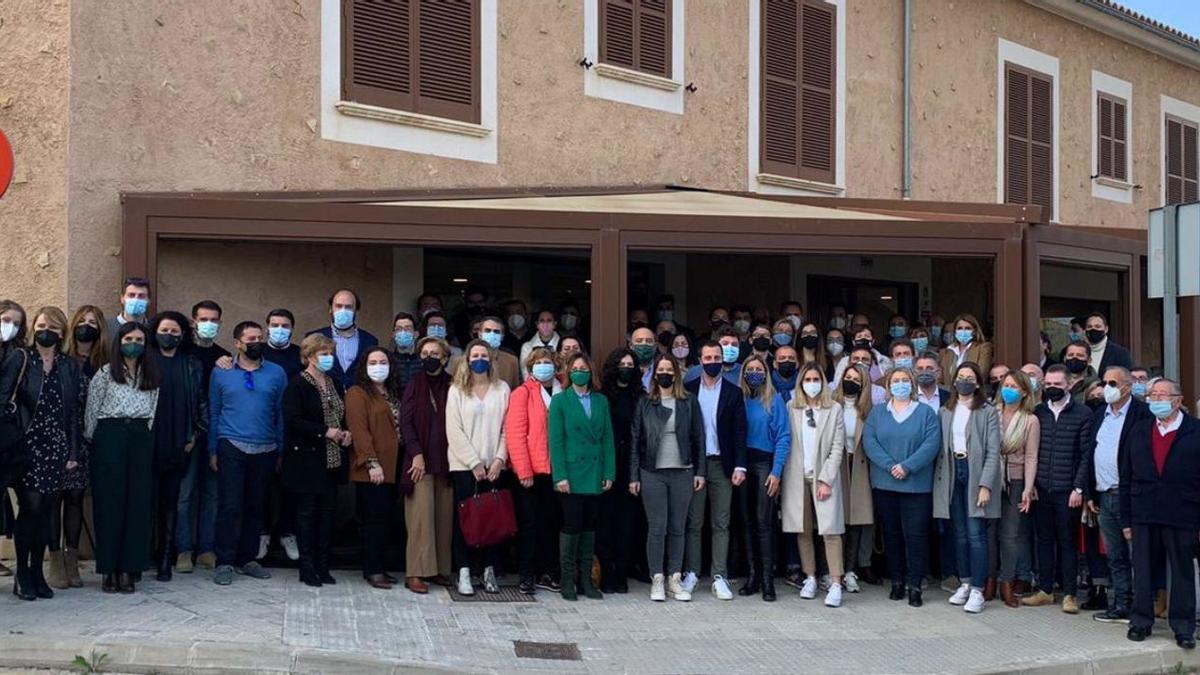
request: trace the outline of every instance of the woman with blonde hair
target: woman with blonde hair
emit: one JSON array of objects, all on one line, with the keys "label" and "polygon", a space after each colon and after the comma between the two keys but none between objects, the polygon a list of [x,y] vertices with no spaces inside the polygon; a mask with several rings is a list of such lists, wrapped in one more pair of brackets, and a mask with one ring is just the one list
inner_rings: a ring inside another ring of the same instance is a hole
[{"label": "woman with blonde hair", "polygon": [[[774,504],[779,492],[780,482],[791,448],[791,436],[787,404],[782,396],[776,392],[768,373],[768,364],[762,356],[752,355],[743,362],[739,379],[746,407],[748,460],[746,479],[738,493],[744,520],[745,547],[748,559],[748,579],[739,591],[739,595],[747,596],[755,594],[761,588],[763,600],[770,602],[776,599],[773,576],[774,564]],[[787,320],[781,320],[783,324],[791,325]]]},{"label": "woman with blonde hair", "polygon": [[1040,423],[1034,412],[1037,403],[1029,377],[1022,371],[1010,371],[1002,381],[998,399],[1000,412],[1001,444],[1001,473],[1002,479],[1001,512],[998,531],[999,565],[998,579],[1001,598],[1006,606],[1015,608],[1020,606],[1015,585],[1018,581],[1032,582],[1031,536],[1029,514],[1033,502],[1037,497],[1035,486],[1040,438]]},{"label": "woman with blonde hair", "polygon": [[825,600],[827,607],[839,607],[842,601],[843,563],[842,536],[845,531],[845,517],[840,476],[844,452],[845,431],[842,410],[835,405],[821,367],[815,363],[808,363],[802,367],[789,410],[790,416],[791,450],[783,475],[782,496],[783,533],[798,533],[802,572],[806,577],[801,586],[800,598],[813,599],[817,592],[817,569],[814,542],[814,529],[822,535],[831,581]]},{"label": "woman with blonde hair", "polygon": [[953,388],[959,365],[969,362],[976,363],[982,373],[988,373],[992,367],[993,346],[987,339],[977,318],[969,313],[958,314],[947,326],[953,328],[952,340],[942,352],[940,364],[943,375],[943,385],[949,388]]},{"label": "woman with blonde hair", "polygon": [[[446,426],[450,472],[453,480],[455,502],[459,503],[479,493],[507,487],[508,474],[504,472],[508,457],[504,428],[504,421],[510,397],[510,388],[506,382],[498,378],[492,359],[493,351],[488,343],[479,338],[468,343],[456,370],[446,403]],[[501,544],[480,549],[469,549],[458,527],[454,538],[455,556],[459,570],[457,589],[461,595],[473,595],[472,568],[483,568],[482,579],[486,593],[499,593],[499,588],[494,569],[499,557]]]},{"label": "woman with blonde hair", "polygon": [[848,367],[833,396],[835,403],[841,404],[845,433],[845,451],[847,456],[842,465],[842,481],[847,529],[845,539],[845,590],[854,593],[859,592],[859,578],[871,584],[879,583],[871,568],[874,543],[874,517],[868,459],[862,449],[862,436],[865,423],[873,406],[872,397],[869,390],[869,366],[859,363]]}]

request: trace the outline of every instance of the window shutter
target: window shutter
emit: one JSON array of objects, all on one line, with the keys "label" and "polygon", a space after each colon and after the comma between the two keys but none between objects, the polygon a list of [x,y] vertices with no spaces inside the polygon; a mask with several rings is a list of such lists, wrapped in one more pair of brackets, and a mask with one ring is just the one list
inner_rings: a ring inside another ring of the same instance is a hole
[{"label": "window shutter", "polygon": [[1029,141],[1027,124],[1029,113],[1028,89],[1029,85],[1029,77],[1022,71],[1009,67],[1006,71],[1006,117],[1005,180],[1005,201],[1009,203],[1025,204],[1029,203],[1029,185],[1028,181],[1029,169]]},{"label": "window shutter", "polygon": [[1052,153],[1053,120],[1052,107],[1052,85],[1050,79],[1034,75],[1030,80],[1031,102],[1030,193],[1031,203],[1048,208],[1053,218],[1054,190],[1053,160]]},{"label": "window shutter", "polygon": [[418,2],[418,26],[417,111],[425,114],[479,123],[479,0],[439,0]]},{"label": "window shutter", "polygon": [[762,7],[762,25],[761,166],[764,172],[829,183],[835,182],[835,151],[836,9],[821,0],[764,0]]},{"label": "window shutter", "polygon": [[668,78],[672,76],[671,45],[671,0],[601,0],[600,21],[600,51],[599,58],[601,62],[641,71]]},{"label": "window shutter", "polygon": [[1197,147],[1197,126],[1188,124],[1183,126],[1183,202],[1194,202],[1198,200]]},{"label": "window shutter", "polygon": [[1121,180],[1127,180],[1125,126],[1126,105],[1124,101],[1101,93],[1098,97],[1097,138],[1098,160],[1097,174]]},{"label": "window shutter", "polygon": [[410,0],[383,2],[372,0],[350,0],[343,3],[343,45],[342,58],[343,66],[342,99],[346,100],[404,110],[414,109],[411,38],[412,18]]},{"label": "window shutter", "polygon": [[1030,203],[1042,206],[1052,211],[1054,198],[1052,81],[1047,76],[1010,65],[1006,69],[1006,100],[1005,201],[1009,203],[1026,204]]},{"label": "window shutter", "polygon": [[1198,201],[1198,196],[1197,137],[1197,126],[1169,116],[1166,120],[1167,136],[1165,163],[1166,169],[1166,204],[1174,204]]},{"label": "window shutter", "polygon": [[1113,177],[1120,180],[1128,180],[1127,163],[1126,116],[1126,105],[1123,101],[1115,100],[1112,103],[1112,137]]},{"label": "window shutter", "polygon": [[638,0],[638,38],[636,43],[637,61],[637,69],[669,78],[672,74],[671,51],[671,0]]},{"label": "window shutter", "polygon": [[634,51],[634,28],[635,0],[603,0],[600,19],[600,62],[630,68],[635,68]]}]

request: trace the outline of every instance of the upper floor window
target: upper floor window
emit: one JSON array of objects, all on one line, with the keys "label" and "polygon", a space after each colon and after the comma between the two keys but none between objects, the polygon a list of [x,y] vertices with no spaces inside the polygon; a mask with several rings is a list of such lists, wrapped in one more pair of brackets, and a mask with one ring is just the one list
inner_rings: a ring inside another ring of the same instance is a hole
[{"label": "upper floor window", "polygon": [[761,0],[760,167],[764,173],[826,183],[835,183],[836,153],[836,39],[837,7],[822,0]]},{"label": "upper floor window", "polygon": [[668,78],[672,78],[672,0],[600,0],[599,43],[599,62],[605,63]]},{"label": "upper floor window", "polygon": [[1174,204],[1198,201],[1198,126],[1193,122],[1169,115],[1165,118],[1166,134],[1165,161],[1165,204]]},{"label": "upper floor window", "polygon": [[473,123],[480,123],[480,0],[342,0],[342,73],[341,94],[342,100]]},{"label": "upper floor window", "polygon": [[1098,93],[1097,98],[1097,175],[1125,182],[1128,178],[1126,128],[1127,105],[1124,99],[1105,93]]},{"label": "upper floor window", "polygon": [[1004,201],[1008,203],[1037,205],[1048,208],[1053,219],[1055,178],[1053,157],[1054,147],[1053,81],[1050,76],[1010,63],[1005,63],[1005,98]]}]

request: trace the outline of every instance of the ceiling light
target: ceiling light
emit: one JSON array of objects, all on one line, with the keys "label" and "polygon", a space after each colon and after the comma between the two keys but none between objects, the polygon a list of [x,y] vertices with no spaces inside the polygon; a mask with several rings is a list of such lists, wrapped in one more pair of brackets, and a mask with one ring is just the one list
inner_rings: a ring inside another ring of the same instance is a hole
[{"label": "ceiling light", "polygon": [[880,300],[884,301],[888,301],[893,300],[893,296],[889,295],[882,295],[881,297],[880,295]]},{"label": "ceiling light", "polygon": [[469,279],[467,278],[453,278],[452,281],[459,284],[464,284],[468,283]]}]

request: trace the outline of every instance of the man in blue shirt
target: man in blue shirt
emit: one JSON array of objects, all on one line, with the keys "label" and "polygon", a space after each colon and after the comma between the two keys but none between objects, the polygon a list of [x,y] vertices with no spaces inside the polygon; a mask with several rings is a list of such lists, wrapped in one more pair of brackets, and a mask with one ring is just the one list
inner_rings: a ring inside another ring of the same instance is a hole
[{"label": "man in blue shirt", "polygon": [[378,344],[377,338],[369,332],[357,326],[358,313],[361,309],[361,303],[356,293],[349,289],[339,289],[329,298],[329,310],[331,325],[312,332],[324,335],[334,341],[336,350],[334,366],[327,375],[340,381],[345,391],[353,385],[360,355]]},{"label": "man in blue shirt", "polygon": [[282,398],[287,382],[283,368],[262,358],[267,345],[261,324],[246,321],[237,325],[233,333],[236,358],[232,369],[213,369],[209,388],[210,419],[208,444],[211,466],[218,476],[218,498],[215,584],[226,585],[232,583],[234,572],[262,580],[271,575],[255,561],[259,548],[259,534],[263,525],[266,496],[283,442]]}]

